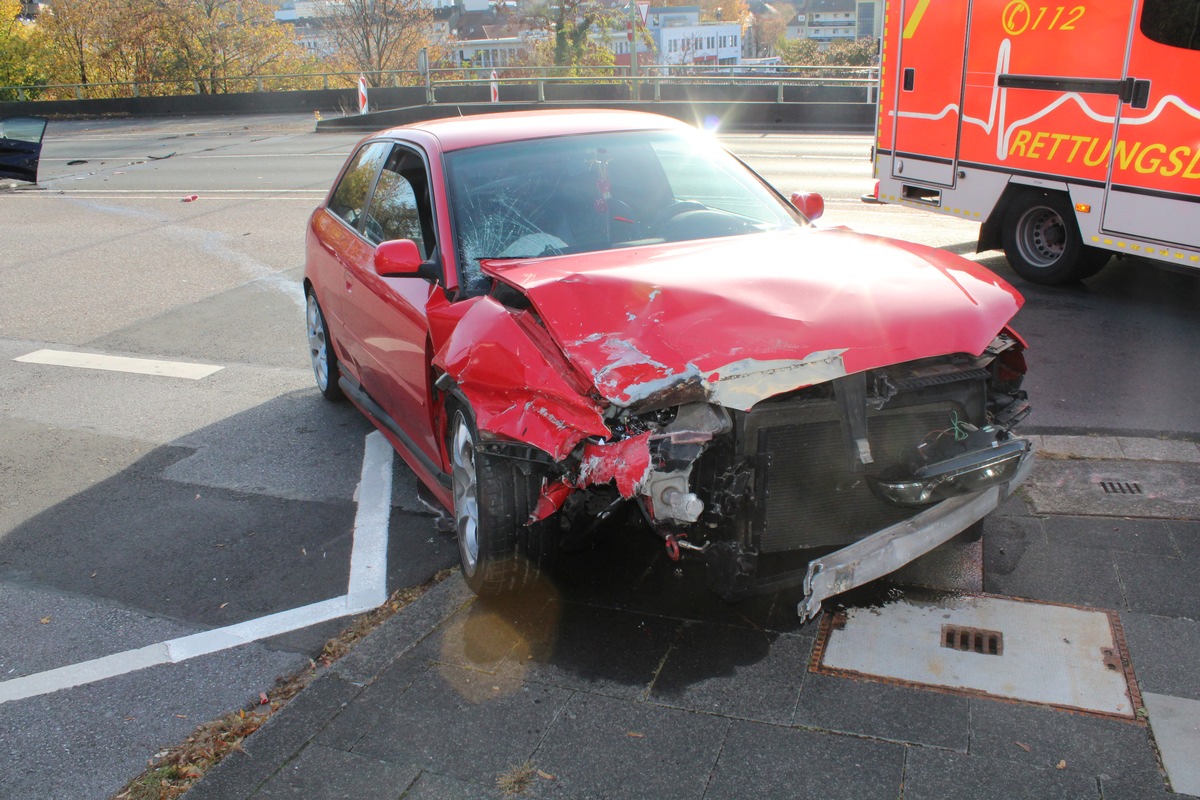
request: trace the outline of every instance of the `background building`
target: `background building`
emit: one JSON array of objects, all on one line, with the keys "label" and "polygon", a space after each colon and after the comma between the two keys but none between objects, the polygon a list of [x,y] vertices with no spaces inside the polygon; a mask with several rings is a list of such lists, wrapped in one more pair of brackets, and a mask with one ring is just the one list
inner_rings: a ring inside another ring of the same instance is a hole
[{"label": "background building", "polygon": [[787,26],[787,39],[811,39],[819,42],[823,49],[834,41],[867,38],[879,38],[882,28],[883,0],[806,0],[795,17]]},{"label": "background building", "polygon": [[[742,29],[739,23],[701,22],[699,6],[680,6],[676,7],[652,7],[648,10],[645,29],[653,43],[653,51],[643,43],[639,45],[638,54],[639,64],[692,65],[735,65],[741,63]],[[630,65],[630,44],[624,31],[609,33],[608,47],[613,51],[617,65]]]}]

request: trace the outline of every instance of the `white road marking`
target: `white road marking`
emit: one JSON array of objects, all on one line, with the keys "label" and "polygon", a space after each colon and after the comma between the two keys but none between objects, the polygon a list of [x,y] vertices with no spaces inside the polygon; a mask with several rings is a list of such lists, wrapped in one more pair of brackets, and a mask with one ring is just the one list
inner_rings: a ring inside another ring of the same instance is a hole
[{"label": "white road marking", "polygon": [[18,362],[111,371],[199,380],[224,368],[219,366],[182,362],[135,358],[78,352],[60,351],[43,349],[15,358]]},{"label": "white road marking", "polygon": [[276,190],[274,195],[249,197],[224,190],[214,190],[210,192],[195,189],[181,190],[161,194],[127,193],[106,190],[84,191],[67,188],[61,189],[50,195],[25,193],[16,196],[32,199],[44,199],[50,201],[61,201],[103,199],[165,201],[172,204],[179,203],[183,198],[193,194],[199,194],[197,202],[212,202],[216,201],[243,202],[250,200],[254,202],[286,202],[301,203],[311,208],[324,197],[325,193],[306,195],[298,195],[287,189]]},{"label": "white road marking", "polygon": [[386,554],[391,502],[393,451],[382,434],[373,431],[366,439],[361,481],[356,494],[358,498],[347,594],[342,596],[231,625],[18,678],[0,682],[0,704],[42,695],[122,675],[153,666],[175,663],[239,646],[327,621],[368,611],[386,601]]},{"label": "white road marking", "polygon": [[[200,155],[184,154],[175,157],[184,157],[192,159],[246,159],[269,158],[284,158],[293,159],[301,157],[328,157],[343,160],[347,157],[347,152],[330,151],[332,152],[300,153]],[[86,159],[86,166],[103,166],[110,169],[114,164],[107,163],[120,161],[116,168],[123,168],[130,159],[137,159],[137,163],[149,163],[127,154],[120,155],[92,156]],[[79,156],[48,157],[42,156],[39,162],[66,162],[79,160]],[[85,166],[83,163],[74,166]]]},{"label": "white road marking", "polygon": [[367,435],[363,463],[357,493],[357,505],[347,598],[349,603],[367,608],[378,606],[387,600],[386,576],[388,528],[391,509],[393,464],[393,449],[381,433],[377,431]]},{"label": "white road marking", "polygon": [[347,150],[327,152],[306,153],[294,154],[287,153],[263,154],[225,154],[203,155],[189,155],[188,158],[201,159],[249,159],[272,158],[282,158],[293,159],[297,157],[329,157],[344,160],[348,154]]},{"label": "white road marking", "polygon": [[[72,189],[70,194],[79,195],[137,195],[174,197],[181,194],[185,195],[201,191],[194,187],[185,189]],[[218,193],[234,195],[277,194],[285,192],[291,194],[311,194],[315,196],[323,196],[328,193],[328,189],[311,189],[279,187],[266,189],[234,189],[222,188],[209,190]]]}]

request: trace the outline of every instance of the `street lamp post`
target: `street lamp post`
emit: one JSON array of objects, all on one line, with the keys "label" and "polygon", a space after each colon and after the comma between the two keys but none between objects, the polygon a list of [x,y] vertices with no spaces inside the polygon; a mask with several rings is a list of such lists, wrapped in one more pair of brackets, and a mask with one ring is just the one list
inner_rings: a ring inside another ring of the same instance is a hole
[{"label": "street lamp post", "polygon": [[631,73],[633,96],[634,101],[639,101],[640,95],[638,77],[638,23],[639,13],[636,0],[632,0],[629,4],[630,18],[629,26]]}]

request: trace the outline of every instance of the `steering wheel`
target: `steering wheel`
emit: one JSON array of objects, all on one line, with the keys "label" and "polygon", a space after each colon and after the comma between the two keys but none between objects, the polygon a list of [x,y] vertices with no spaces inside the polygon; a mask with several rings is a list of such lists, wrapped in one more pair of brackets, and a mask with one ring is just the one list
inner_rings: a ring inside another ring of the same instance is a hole
[{"label": "steering wheel", "polygon": [[647,227],[650,231],[654,231],[675,217],[687,211],[698,210],[706,210],[708,207],[698,201],[690,200],[677,200],[672,203],[655,215],[655,217],[647,223]]}]

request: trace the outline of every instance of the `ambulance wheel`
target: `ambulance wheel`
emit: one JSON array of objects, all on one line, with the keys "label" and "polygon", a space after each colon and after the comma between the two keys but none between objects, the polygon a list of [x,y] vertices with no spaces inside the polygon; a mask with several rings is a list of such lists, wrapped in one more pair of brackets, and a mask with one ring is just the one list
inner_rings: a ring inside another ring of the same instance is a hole
[{"label": "ambulance wheel", "polygon": [[1005,213],[1001,237],[1004,251],[1014,271],[1026,280],[1043,285],[1061,285],[1094,275],[1108,262],[1111,253],[1084,245],[1074,217],[1074,211],[1066,195],[1058,193],[1026,192],[1015,197]]}]

